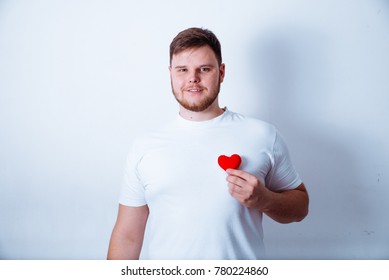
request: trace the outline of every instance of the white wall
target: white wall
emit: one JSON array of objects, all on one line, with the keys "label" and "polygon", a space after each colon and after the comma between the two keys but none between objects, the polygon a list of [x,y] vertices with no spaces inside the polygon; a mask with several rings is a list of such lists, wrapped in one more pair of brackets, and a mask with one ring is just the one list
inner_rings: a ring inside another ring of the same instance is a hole
[{"label": "white wall", "polygon": [[0,259],[104,259],[117,209],[117,201],[124,161],[131,141],[139,133],[177,115],[177,106],[171,94],[168,72],[168,46],[172,38],[182,29],[193,26],[205,27],[214,31],[221,41],[227,72],[221,95],[221,103],[233,110],[274,123],[282,133],[288,144],[295,163],[309,190],[311,198],[310,215],[301,223],[282,225],[265,219],[265,240],[270,258],[336,259],[340,258],[373,259],[389,258],[389,202],[389,145],[388,113],[389,95],[389,2],[384,0],[362,1],[245,0],[241,1],[96,1],[12,1],[2,0],[0,4]]}]

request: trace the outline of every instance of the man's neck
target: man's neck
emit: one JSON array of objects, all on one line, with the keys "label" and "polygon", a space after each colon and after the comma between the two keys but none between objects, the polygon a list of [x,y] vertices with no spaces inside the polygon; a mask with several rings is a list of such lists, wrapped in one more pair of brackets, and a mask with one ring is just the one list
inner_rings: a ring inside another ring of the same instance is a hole
[{"label": "man's neck", "polygon": [[196,112],[188,110],[182,107],[180,107],[180,111],[179,113],[184,119],[192,121],[205,121],[213,119],[223,114],[225,110],[218,106],[215,108],[209,108],[205,110],[200,112]]}]

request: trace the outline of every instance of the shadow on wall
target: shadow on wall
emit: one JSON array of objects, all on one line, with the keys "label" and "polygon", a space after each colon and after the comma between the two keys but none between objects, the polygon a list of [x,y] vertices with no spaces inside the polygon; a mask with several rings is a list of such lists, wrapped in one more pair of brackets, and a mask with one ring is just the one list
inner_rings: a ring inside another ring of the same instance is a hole
[{"label": "shadow on wall", "polygon": [[331,125],[331,103],[336,85],[330,69],[337,63],[329,60],[330,56],[326,35],[315,30],[286,28],[273,30],[261,35],[253,45],[255,48],[250,52],[253,61],[254,75],[253,80],[258,82],[258,88],[264,91],[269,101],[269,122],[275,124],[287,142],[293,160],[310,194],[310,214],[302,223],[280,225],[265,218],[265,241],[269,258],[278,259],[344,259],[367,258],[362,232],[365,230],[364,225],[369,218],[368,205],[355,191],[360,181],[360,171],[356,165],[352,152],[347,145],[348,131],[346,126],[342,131]]}]

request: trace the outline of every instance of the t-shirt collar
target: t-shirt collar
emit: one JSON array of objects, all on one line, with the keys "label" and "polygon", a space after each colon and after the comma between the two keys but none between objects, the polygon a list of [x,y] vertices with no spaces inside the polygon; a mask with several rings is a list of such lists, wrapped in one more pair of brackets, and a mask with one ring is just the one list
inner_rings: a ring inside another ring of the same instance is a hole
[{"label": "t-shirt collar", "polygon": [[194,121],[188,120],[184,118],[179,114],[178,113],[177,121],[182,125],[189,127],[208,127],[218,123],[223,120],[226,116],[230,114],[230,112],[226,107],[223,108],[224,112],[222,114],[216,117],[209,120],[201,121]]}]

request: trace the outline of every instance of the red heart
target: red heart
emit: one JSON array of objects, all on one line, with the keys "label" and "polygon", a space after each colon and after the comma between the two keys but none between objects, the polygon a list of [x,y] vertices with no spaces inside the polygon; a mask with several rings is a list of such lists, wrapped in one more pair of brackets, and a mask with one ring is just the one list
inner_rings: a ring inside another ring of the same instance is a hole
[{"label": "red heart", "polygon": [[230,168],[233,169],[237,169],[241,163],[241,158],[238,154],[234,154],[229,157],[224,155],[220,155],[218,158],[218,163],[222,169],[226,170]]}]

